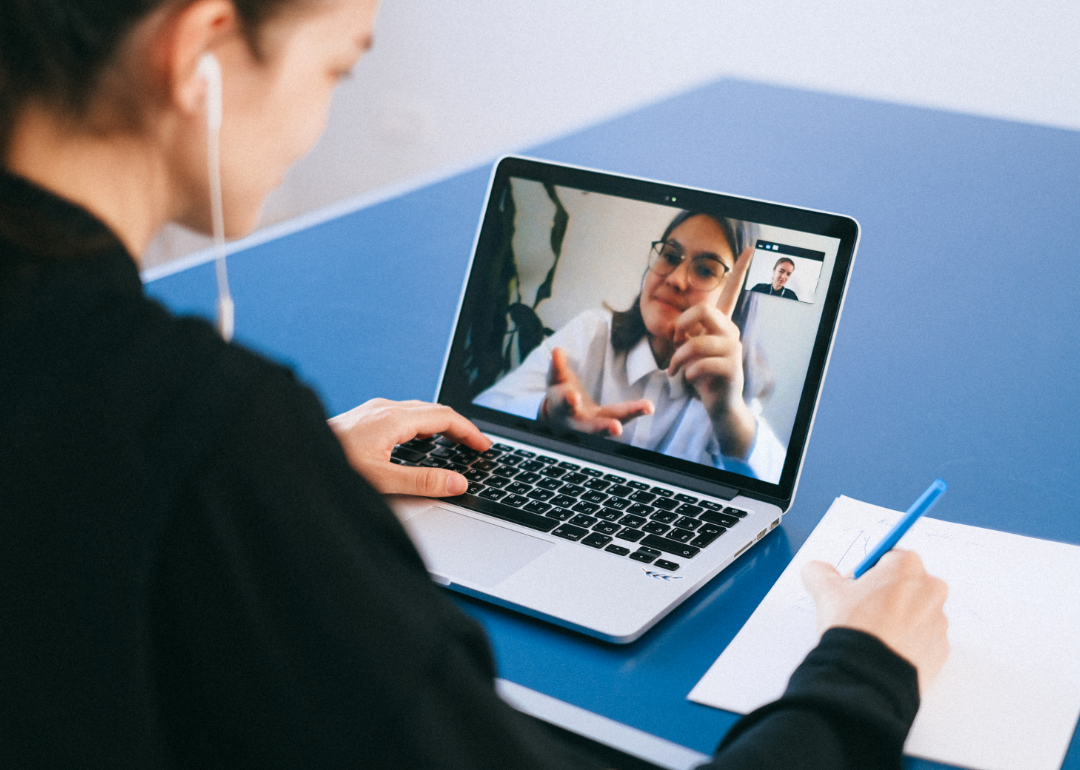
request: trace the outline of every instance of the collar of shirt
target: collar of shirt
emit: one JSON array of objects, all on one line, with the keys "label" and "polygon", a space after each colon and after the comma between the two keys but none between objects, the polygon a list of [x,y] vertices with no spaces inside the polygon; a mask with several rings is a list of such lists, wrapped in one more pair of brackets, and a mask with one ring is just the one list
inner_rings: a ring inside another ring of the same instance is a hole
[{"label": "collar of shirt", "polygon": [[661,371],[658,366],[649,343],[649,338],[645,335],[627,354],[627,362],[626,367],[628,380],[628,384],[632,386],[655,372],[661,373],[666,380],[671,398],[675,400],[691,395],[682,372],[673,377],[668,375],[665,371]]}]

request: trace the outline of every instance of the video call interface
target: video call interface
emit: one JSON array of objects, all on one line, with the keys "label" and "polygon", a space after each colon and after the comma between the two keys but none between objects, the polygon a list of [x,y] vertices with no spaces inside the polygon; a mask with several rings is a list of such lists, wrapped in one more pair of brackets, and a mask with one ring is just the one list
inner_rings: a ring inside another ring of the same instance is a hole
[{"label": "video call interface", "polygon": [[[723,212],[700,212],[513,177],[499,194],[494,228],[473,270],[484,269],[483,297],[475,295],[468,324],[464,358],[472,403],[487,408],[776,484],[780,480],[839,244],[839,239],[723,217]],[[748,268],[737,278],[736,248],[753,252]],[[731,353],[720,342],[734,334],[739,343]],[[741,357],[741,366],[717,366],[725,357]],[[737,372],[742,375],[720,376],[717,371]]]}]

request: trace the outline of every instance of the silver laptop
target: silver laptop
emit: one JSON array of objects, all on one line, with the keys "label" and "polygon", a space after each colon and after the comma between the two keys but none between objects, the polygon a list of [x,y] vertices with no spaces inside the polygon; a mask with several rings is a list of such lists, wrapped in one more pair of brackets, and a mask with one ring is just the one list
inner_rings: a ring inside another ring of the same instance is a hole
[{"label": "silver laptop", "polygon": [[469,417],[496,443],[482,454],[438,436],[413,440],[394,449],[394,462],[453,468],[470,478],[468,494],[443,500],[397,497],[391,503],[416,543],[434,580],[450,588],[614,643],[632,642],[779,524],[793,499],[859,236],[857,222],[838,215],[529,159],[503,158],[494,170],[440,383],[438,400]]}]

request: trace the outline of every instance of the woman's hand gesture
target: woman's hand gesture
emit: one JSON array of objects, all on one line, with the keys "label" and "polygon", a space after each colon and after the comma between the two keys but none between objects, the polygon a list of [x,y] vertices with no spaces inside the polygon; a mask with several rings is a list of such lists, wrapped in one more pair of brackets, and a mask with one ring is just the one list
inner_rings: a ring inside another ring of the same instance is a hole
[{"label": "woman's hand gesture", "polygon": [[604,433],[615,438],[622,434],[622,424],[636,417],[653,413],[654,407],[651,401],[644,399],[629,401],[603,406],[598,405],[587,392],[570,365],[566,352],[558,347],[553,349],[547,394],[540,411],[540,417],[585,433]]}]

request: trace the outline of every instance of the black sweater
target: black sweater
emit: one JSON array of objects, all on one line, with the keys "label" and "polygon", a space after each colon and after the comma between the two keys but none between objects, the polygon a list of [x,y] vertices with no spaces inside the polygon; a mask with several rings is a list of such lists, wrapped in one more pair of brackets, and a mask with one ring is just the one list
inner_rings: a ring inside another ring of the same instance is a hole
[{"label": "black sweater", "polygon": [[[0,652],[0,766],[215,767],[556,768],[589,765],[500,701],[493,691],[494,666],[484,633],[431,583],[408,537],[377,493],[351,469],[315,397],[288,370],[220,340],[207,322],[175,318],[144,295],[135,264],[112,234],[87,212],[11,175],[0,173]],[[918,704],[914,670],[871,636],[835,629],[799,669],[783,699],[742,720],[728,735],[715,763],[722,768],[895,767]]]}]

